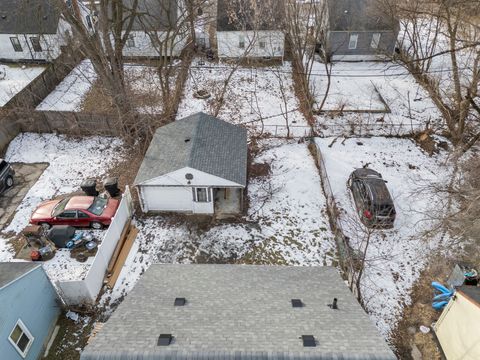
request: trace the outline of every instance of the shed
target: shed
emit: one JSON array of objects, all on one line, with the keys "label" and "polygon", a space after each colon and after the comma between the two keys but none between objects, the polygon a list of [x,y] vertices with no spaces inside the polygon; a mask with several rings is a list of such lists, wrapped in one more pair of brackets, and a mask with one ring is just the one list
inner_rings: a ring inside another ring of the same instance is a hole
[{"label": "shed", "polygon": [[326,28],[324,30],[327,36],[325,47],[327,54],[331,60],[355,61],[364,60],[378,60],[384,58],[389,55],[393,54],[395,47],[399,29],[399,23],[398,19],[392,17],[385,9],[380,6],[380,2],[373,0],[327,0],[327,21],[323,22]]},{"label": "shed", "polygon": [[245,128],[228,123],[204,113],[198,113],[159,128],[155,133],[136,177],[135,184],[138,190],[141,206],[144,212],[181,212],[199,214],[219,214],[223,215],[240,213],[243,206],[243,190],[246,186],[247,178],[247,132]]},{"label": "shed", "polygon": [[218,58],[284,58],[285,38],[283,30],[285,1],[281,0],[218,0],[217,7],[217,25],[216,29]]},{"label": "shed", "polygon": [[41,357],[53,331],[60,311],[56,293],[41,265],[29,262],[1,262],[0,267],[0,353],[2,359],[15,360],[19,359],[35,360]]},{"label": "shed", "polygon": [[[81,360],[160,359],[213,359],[232,360],[255,359],[259,360],[290,359],[321,359],[392,360],[396,358],[341,278],[337,269],[330,267],[227,265],[202,265],[156,264],[149,268],[81,355]],[[335,297],[337,301],[337,309],[331,307]]]},{"label": "shed", "polygon": [[470,286],[464,285],[457,288],[455,294],[444,309],[440,317],[434,326],[436,335],[447,360],[461,359],[466,360],[473,360],[480,359],[480,332],[477,330],[480,323],[480,288],[476,286]]}]

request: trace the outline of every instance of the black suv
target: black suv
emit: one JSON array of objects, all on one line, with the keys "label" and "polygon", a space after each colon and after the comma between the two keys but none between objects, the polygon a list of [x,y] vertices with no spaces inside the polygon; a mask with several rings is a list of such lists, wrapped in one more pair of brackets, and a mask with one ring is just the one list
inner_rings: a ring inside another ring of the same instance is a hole
[{"label": "black suv", "polygon": [[351,191],[361,220],[367,227],[384,228],[392,228],[396,214],[394,204],[387,187],[380,173],[367,168],[362,168],[354,170],[348,179],[347,186]]},{"label": "black suv", "polygon": [[14,182],[13,177],[15,173],[13,169],[10,164],[6,161],[2,159],[0,159],[0,194],[2,193],[7,189],[13,186]]}]

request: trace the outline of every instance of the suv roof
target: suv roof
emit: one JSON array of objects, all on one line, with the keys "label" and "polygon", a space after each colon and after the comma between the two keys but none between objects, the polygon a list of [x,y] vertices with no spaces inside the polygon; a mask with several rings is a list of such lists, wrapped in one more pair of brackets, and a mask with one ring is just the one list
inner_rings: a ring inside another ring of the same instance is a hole
[{"label": "suv roof", "polygon": [[364,183],[368,190],[373,202],[377,205],[393,205],[393,201],[382,177],[381,174],[371,169],[364,168],[354,170],[354,176],[359,179]]}]

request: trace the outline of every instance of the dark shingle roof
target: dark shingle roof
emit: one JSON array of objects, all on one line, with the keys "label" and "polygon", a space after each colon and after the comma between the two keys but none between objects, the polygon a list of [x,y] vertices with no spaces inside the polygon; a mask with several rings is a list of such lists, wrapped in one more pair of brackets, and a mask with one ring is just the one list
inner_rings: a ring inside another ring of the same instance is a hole
[{"label": "dark shingle roof", "polygon": [[[206,359],[330,359],[359,360],[364,359],[391,360],[396,359],[367,316],[341,278],[337,270],[331,267],[288,267],[284,266],[156,264],[150,267],[81,355],[81,360]],[[157,340],[160,334],[172,334],[175,338],[170,346],[157,346]],[[301,335],[313,335],[318,343],[316,347],[304,348],[301,339]],[[174,307],[175,297],[186,297],[186,306]],[[294,298],[302,299],[304,306],[300,308],[293,308],[290,300]],[[333,310],[328,306],[336,296],[339,310]]]},{"label": "dark shingle roof", "polygon": [[282,29],[284,18],[284,10],[285,0],[218,0],[217,9],[217,31],[258,30],[278,30]]},{"label": "dark shingle roof", "polygon": [[60,13],[54,5],[52,1],[46,0],[0,0],[0,34],[56,34],[60,15]]},{"label": "dark shingle roof", "polygon": [[242,127],[230,124],[204,113],[197,113],[157,129],[148,149],[135,180],[135,184],[140,184],[144,182],[183,168],[188,167],[246,186],[247,150],[247,131]]},{"label": "dark shingle roof", "polygon": [[[178,8],[177,0],[138,0],[137,6],[134,8],[134,0],[123,0],[123,3],[126,9],[125,12],[126,16],[136,16],[132,28],[133,31],[141,31],[162,30],[174,28],[177,24]],[[127,21],[124,24],[125,27],[127,25]]]},{"label": "dark shingle roof", "polygon": [[35,268],[41,266],[35,263],[29,262],[0,262],[0,288],[1,288],[13,281],[17,279],[26,273]]},{"label": "dark shingle roof", "polygon": [[329,23],[330,29],[334,31],[358,31],[395,30],[397,26],[398,22],[390,18],[381,8],[380,3],[375,0],[328,0]]},{"label": "dark shingle roof", "polygon": [[472,300],[476,302],[480,305],[480,287],[475,286],[463,285],[459,287],[458,286],[457,290],[460,291],[470,298]]}]

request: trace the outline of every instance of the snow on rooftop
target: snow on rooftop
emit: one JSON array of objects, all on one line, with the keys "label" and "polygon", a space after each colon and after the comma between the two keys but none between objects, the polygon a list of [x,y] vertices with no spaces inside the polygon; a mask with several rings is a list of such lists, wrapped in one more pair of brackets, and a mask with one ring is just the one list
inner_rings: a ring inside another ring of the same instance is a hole
[{"label": "snow on rooftop", "polygon": [[0,64],[0,107],[4,106],[12,98],[45,70],[45,66],[22,65],[4,64]]}]

